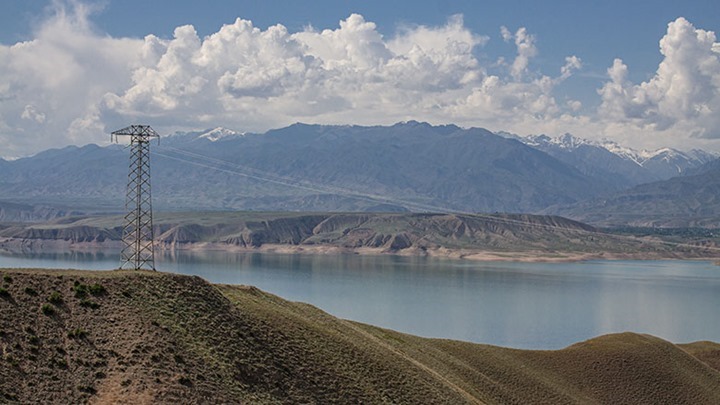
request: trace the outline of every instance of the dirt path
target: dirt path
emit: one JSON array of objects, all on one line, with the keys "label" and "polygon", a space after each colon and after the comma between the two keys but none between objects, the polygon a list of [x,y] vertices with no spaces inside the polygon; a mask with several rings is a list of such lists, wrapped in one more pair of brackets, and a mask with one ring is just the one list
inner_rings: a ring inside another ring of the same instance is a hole
[{"label": "dirt path", "polygon": [[370,333],[357,326],[352,322],[345,320],[341,320],[344,324],[353,330],[382,347],[395,354],[412,364],[428,373],[451,389],[455,391],[466,399],[468,403],[480,405],[484,405],[486,404],[474,396],[433,369],[411,357],[400,350],[387,343]]}]

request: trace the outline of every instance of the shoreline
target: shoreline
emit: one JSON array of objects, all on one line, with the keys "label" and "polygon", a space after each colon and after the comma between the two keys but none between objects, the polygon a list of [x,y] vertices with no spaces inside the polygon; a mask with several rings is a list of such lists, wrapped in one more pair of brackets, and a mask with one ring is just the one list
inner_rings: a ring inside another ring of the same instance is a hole
[{"label": "shoreline", "polygon": [[[507,262],[552,263],[575,262],[594,260],[693,260],[713,261],[716,265],[720,265],[720,254],[711,255],[691,254],[684,252],[631,252],[571,252],[526,250],[522,251],[498,251],[475,249],[436,248],[432,249],[412,247],[398,250],[390,250],[385,248],[351,247],[328,245],[310,245],[264,244],[258,247],[251,247],[213,242],[155,244],[156,252],[186,251],[191,252],[214,251],[234,253],[266,253],[320,255],[350,254],[357,255],[391,255],[409,257],[423,257],[484,262]],[[121,241],[85,242],[73,242],[65,240],[43,239],[24,239],[6,238],[0,240],[0,252],[15,253],[66,252],[93,252],[120,249],[122,245]]]}]

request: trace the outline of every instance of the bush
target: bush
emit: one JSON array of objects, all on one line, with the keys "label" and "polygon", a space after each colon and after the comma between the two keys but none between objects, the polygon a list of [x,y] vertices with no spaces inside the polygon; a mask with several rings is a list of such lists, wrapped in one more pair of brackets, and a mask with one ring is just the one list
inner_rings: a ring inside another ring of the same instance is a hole
[{"label": "bush", "polygon": [[41,311],[44,315],[49,316],[53,316],[51,315],[55,314],[55,310],[53,306],[49,304],[46,303],[41,306]]},{"label": "bush", "polygon": [[4,287],[0,287],[0,297],[6,298],[4,297],[9,297],[10,295],[9,291],[5,288]]},{"label": "bush", "polygon": [[67,369],[68,365],[66,359],[57,357],[52,359],[50,365],[61,369]]},{"label": "bush", "polygon": [[90,294],[95,296],[103,294],[107,291],[105,289],[102,285],[95,283],[97,284],[93,284],[88,287],[88,290]]},{"label": "bush", "polygon": [[80,283],[76,281],[72,289],[74,292],[76,298],[83,298],[87,296],[87,285],[83,284],[80,284]]},{"label": "bush", "polygon": [[6,274],[4,274],[3,277],[3,281],[7,283],[11,283],[12,281],[12,280],[11,276],[10,276]]},{"label": "bush", "polygon": [[12,366],[14,367],[18,367],[19,364],[17,360],[10,354],[9,354],[5,356],[5,360]]},{"label": "bush", "polygon": [[74,284],[73,289],[76,298],[84,298],[89,294],[95,296],[101,295],[106,293],[106,289],[101,285],[96,283],[91,285],[82,284],[77,281]]},{"label": "bush", "polygon": [[37,296],[38,295],[37,291],[30,287],[25,287],[24,292],[29,295],[33,296]]},{"label": "bush", "polygon": [[100,304],[97,303],[93,301],[85,299],[82,299],[79,305],[83,307],[87,307],[92,309],[96,309],[100,307]]},{"label": "bush", "polygon": [[78,386],[78,390],[82,392],[94,395],[98,392],[96,390],[94,387],[87,385],[89,386]]},{"label": "bush", "polygon": [[77,328],[73,330],[68,332],[68,337],[74,339],[82,339],[86,337],[88,333],[84,330],[80,328]]},{"label": "bush", "polygon": [[185,376],[180,376],[177,381],[182,385],[187,386],[192,386],[192,381],[188,378]]},{"label": "bush", "polygon": [[49,302],[56,305],[60,305],[63,303],[63,299],[61,294],[59,292],[55,291],[48,298],[48,302]]}]

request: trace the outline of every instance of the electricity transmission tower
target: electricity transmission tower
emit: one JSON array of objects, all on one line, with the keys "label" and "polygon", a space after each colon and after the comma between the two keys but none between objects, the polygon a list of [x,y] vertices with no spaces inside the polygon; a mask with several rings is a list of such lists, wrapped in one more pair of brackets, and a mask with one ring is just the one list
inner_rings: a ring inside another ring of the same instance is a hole
[{"label": "electricity transmission tower", "polygon": [[131,125],[131,126],[112,132],[111,139],[117,142],[119,136],[130,136],[130,144],[131,150],[125,208],[127,212],[124,219],[120,268],[139,270],[144,269],[155,270],[154,261],[152,208],[151,195],[149,153],[150,140],[154,137],[159,138],[159,134],[148,125]]}]

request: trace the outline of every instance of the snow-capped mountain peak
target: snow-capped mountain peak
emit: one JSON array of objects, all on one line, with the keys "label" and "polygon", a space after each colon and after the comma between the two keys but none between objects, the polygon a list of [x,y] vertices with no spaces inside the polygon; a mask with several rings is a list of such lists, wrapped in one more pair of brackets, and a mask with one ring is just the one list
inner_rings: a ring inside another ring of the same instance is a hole
[{"label": "snow-capped mountain peak", "polygon": [[[720,157],[718,154],[699,150],[685,152],[670,148],[663,148],[655,150],[637,150],[623,146],[614,141],[606,139],[594,141],[576,137],[569,133],[553,137],[544,134],[536,135],[520,136],[504,132],[497,135],[518,140],[533,148],[538,149],[570,164],[575,165],[583,171],[591,173],[604,170],[611,173],[623,174],[622,170],[629,171],[623,175],[635,182],[658,180],[680,175],[690,169],[696,168],[702,165]],[[616,160],[613,164],[610,156],[605,154],[609,153],[627,162],[631,166],[619,166]]]},{"label": "snow-capped mountain peak", "polygon": [[245,134],[233,130],[221,127],[218,127],[204,132],[197,136],[197,139],[206,139],[212,142],[214,142],[224,138],[230,137],[241,136]]},{"label": "snow-capped mountain peak", "polygon": [[590,141],[573,136],[572,134],[567,133],[557,137],[551,137],[543,134],[539,135],[530,135],[526,137],[518,137],[518,139],[531,146],[552,145],[563,149],[572,150],[589,143]]},{"label": "snow-capped mountain peak", "polygon": [[596,144],[596,145],[626,160],[631,161],[641,166],[648,157],[643,155],[643,152],[639,152],[634,149],[622,146],[616,142],[610,140],[604,139]]}]

